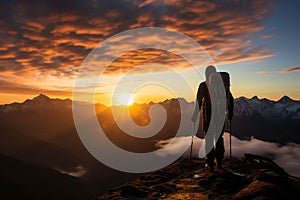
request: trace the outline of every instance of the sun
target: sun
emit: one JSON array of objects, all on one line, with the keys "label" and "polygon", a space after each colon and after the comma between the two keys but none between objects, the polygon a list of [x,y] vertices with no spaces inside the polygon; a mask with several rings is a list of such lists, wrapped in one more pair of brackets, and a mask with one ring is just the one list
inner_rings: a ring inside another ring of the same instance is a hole
[{"label": "sun", "polygon": [[131,105],[134,103],[134,98],[132,94],[128,93],[122,93],[118,95],[117,98],[117,104],[120,105],[130,106]]}]

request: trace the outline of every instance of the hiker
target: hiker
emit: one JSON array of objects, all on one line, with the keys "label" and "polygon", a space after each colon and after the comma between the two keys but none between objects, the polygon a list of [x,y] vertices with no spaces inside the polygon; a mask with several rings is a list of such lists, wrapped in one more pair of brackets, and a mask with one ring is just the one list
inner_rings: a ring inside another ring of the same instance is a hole
[{"label": "hiker", "polygon": [[[205,138],[205,148],[206,154],[205,163],[209,166],[210,171],[214,171],[214,160],[216,159],[217,164],[218,168],[222,168],[222,160],[224,156],[225,151],[224,144],[223,135],[225,124],[225,122],[222,131],[219,138],[216,138],[216,132],[212,135],[207,135],[207,133],[210,123],[212,112],[211,103],[211,97],[208,87],[209,84],[215,80],[217,75],[221,76],[223,81],[226,95],[226,115],[229,120],[231,120],[233,115],[233,98],[231,93],[229,90],[230,85],[229,83],[229,74],[224,72],[218,73],[216,72],[216,68],[211,65],[207,67],[205,72],[206,80],[205,82],[200,83],[197,94],[196,104],[194,112],[191,120],[195,123],[198,115],[202,107],[201,118],[200,116],[201,121],[198,129],[195,135],[200,138]],[[214,141],[216,141],[216,146],[209,151],[208,147],[211,147],[207,144],[213,144]],[[210,90],[216,90],[219,88],[214,88],[213,85]],[[227,78],[228,80],[224,80]]]}]

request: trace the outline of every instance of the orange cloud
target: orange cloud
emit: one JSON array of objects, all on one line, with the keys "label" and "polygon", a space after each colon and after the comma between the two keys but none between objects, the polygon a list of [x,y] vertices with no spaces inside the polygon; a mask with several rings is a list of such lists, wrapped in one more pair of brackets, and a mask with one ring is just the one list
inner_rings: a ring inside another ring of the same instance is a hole
[{"label": "orange cloud", "polygon": [[[103,28],[106,29],[104,30],[99,27],[87,26],[83,26],[72,24],[62,24],[64,25],[59,25],[54,28],[51,32],[52,34],[57,35],[67,35],[73,32],[76,34],[80,34],[95,35],[100,35],[106,32],[104,31],[107,30],[107,28]],[[105,33],[108,34],[108,32]],[[109,29],[110,31],[110,28]]]},{"label": "orange cloud", "polygon": [[33,32],[37,32],[39,33],[45,29],[44,25],[43,24],[36,21],[26,21],[26,24],[23,24],[23,28],[26,30]]},{"label": "orange cloud", "polygon": [[74,22],[80,19],[80,16],[75,15],[71,14],[67,15],[63,13],[55,13],[53,14],[46,18],[48,19],[46,21],[55,23],[58,22]]},{"label": "orange cloud", "polygon": [[4,59],[2,60],[7,59],[14,59],[16,57],[15,54],[11,54],[7,53],[8,54],[4,54],[0,55],[0,59]]},{"label": "orange cloud", "polygon": [[[134,68],[136,66],[140,66],[149,63],[158,63],[170,66],[174,68],[175,69],[181,69],[185,68],[192,67],[186,60],[179,56],[173,53],[167,51],[155,49],[149,49],[144,49],[132,51],[125,54],[115,60],[107,69],[105,74],[109,75],[113,73],[124,73],[128,72]],[[139,71],[142,73],[150,72],[153,70],[149,67],[144,69]],[[166,69],[161,69],[164,70]]]},{"label": "orange cloud", "polygon": [[32,32],[30,33],[24,33],[23,36],[25,38],[27,38],[31,40],[40,41],[46,40],[48,39],[44,37],[37,33]]},{"label": "orange cloud", "polygon": [[266,35],[263,35],[259,38],[264,39],[268,39],[276,37],[276,35],[274,34],[270,34]]},{"label": "orange cloud", "polygon": [[300,67],[296,67],[292,68],[287,68],[279,71],[282,73],[296,72],[299,72],[300,71]]},{"label": "orange cloud", "polygon": [[[51,78],[55,77],[60,78],[65,77],[74,78],[82,62],[91,50],[108,37],[131,28],[149,26],[165,27],[186,34],[194,39],[202,45],[218,64],[231,63],[268,57],[274,54],[264,46],[255,46],[252,41],[252,35],[264,29],[262,21],[272,6],[272,0],[253,0],[221,1],[217,2],[211,1],[192,1],[162,0],[158,1],[148,0],[127,1],[123,0],[115,1],[65,1],[49,0],[38,2],[29,0],[27,3],[11,1],[1,3],[0,24],[1,28],[0,33],[0,68],[1,74],[11,73],[17,80],[21,80],[25,77],[29,80],[34,70],[34,77]],[[156,62],[172,66],[177,69],[190,67],[184,59],[169,52],[150,49],[130,52],[115,60],[108,69],[106,73],[110,75],[125,73],[136,65],[147,63]],[[160,40],[159,36],[150,36],[137,42],[145,43]],[[161,42],[166,45],[174,42],[181,43],[184,47],[184,41],[177,41],[173,38]],[[152,69],[146,69],[139,72],[144,73]],[[2,76],[5,81],[9,79]],[[255,39],[267,39],[265,37]],[[120,42],[125,39],[120,38]]]},{"label": "orange cloud", "polygon": [[263,49],[262,47],[258,47],[254,48],[246,49],[242,46],[241,48],[239,45],[236,45],[236,46],[228,51],[225,52],[218,55],[214,57],[215,62],[219,64],[226,64],[240,62],[245,61],[258,59],[265,58],[273,56],[273,54],[271,51]]},{"label": "orange cloud", "polygon": [[285,73],[298,72],[300,71],[300,67],[295,67],[291,68],[287,68],[279,70],[265,70],[257,72],[257,74],[261,74],[274,73]]}]

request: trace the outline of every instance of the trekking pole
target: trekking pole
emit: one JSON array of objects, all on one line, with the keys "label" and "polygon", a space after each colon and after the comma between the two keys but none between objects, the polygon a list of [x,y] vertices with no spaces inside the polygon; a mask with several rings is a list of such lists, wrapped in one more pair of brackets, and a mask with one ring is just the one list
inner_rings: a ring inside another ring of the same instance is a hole
[{"label": "trekking pole", "polygon": [[231,145],[232,147],[231,142],[231,120],[229,119],[228,118],[229,126],[230,140],[230,160],[232,157],[232,150]]},{"label": "trekking pole", "polygon": [[191,143],[190,156],[190,161],[192,158],[192,154],[193,144],[194,136],[194,132],[195,122],[193,122],[192,129],[192,139]]}]

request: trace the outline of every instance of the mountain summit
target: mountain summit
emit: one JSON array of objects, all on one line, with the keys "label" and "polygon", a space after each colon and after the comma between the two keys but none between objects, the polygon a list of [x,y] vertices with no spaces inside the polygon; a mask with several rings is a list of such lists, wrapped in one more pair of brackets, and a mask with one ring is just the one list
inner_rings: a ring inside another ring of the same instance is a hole
[{"label": "mountain summit", "polygon": [[39,94],[39,95],[33,98],[32,101],[38,101],[39,102],[44,101],[48,101],[51,99],[49,97],[43,94]]},{"label": "mountain summit", "polygon": [[285,104],[289,103],[295,101],[290,98],[291,97],[286,96],[283,96],[278,102]]},{"label": "mountain summit", "polygon": [[297,199],[300,194],[300,179],[293,177],[288,174],[271,160],[257,155],[245,154],[242,160],[226,160],[224,163],[224,168],[213,173],[208,171],[204,166],[204,160],[185,160],[179,161],[163,169],[157,171],[149,175],[143,176],[136,180],[114,189],[112,189],[107,193],[97,199],[166,199],[170,200],[177,199]]}]

